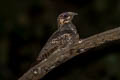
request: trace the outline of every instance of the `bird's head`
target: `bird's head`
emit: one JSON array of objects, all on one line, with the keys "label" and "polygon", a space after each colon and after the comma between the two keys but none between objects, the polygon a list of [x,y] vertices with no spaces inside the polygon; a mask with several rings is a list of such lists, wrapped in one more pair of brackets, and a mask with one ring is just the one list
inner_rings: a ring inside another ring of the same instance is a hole
[{"label": "bird's head", "polygon": [[71,22],[71,21],[75,15],[79,15],[77,13],[73,12],[63,12],[65,13],[61,13],[58,17],[58,19],[57,17],[58,23],[59,25],[63,25],[63,24]]}]

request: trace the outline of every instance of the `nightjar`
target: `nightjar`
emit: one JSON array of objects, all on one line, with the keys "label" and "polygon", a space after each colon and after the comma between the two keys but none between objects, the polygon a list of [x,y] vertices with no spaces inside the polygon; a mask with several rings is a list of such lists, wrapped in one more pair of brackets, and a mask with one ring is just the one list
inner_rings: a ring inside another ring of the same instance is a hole
[{"label": "nightjar", "polygon": [[72,24],[72,20],[75,15],[77,15],[77,13],[71,12],[63,12],[65,13],[61,13],[58,17],[57,19],[58,23],[58,27],[57,31],[53,33],[51,37],[50,37],[45,45],[42,49],[37,58],[37,61],[41,62],[42,61],[43,61],[49,57],[53,53],[57,50],[59,49],[60,50],[72,47],[73,44],[77,41],[79,41],[79,33],[78,35],[77,30],[75,26],[75,25]]}]

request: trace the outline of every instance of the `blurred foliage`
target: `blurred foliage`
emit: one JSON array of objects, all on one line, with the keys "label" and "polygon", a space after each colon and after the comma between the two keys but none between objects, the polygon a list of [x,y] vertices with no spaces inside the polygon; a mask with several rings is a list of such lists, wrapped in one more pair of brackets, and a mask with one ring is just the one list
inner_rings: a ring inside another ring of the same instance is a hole
[{"label": "blurred foliage", "polygon": [[[0,67],[1,65],[0,72],[0,80],[15,80],[23,74],[30,66],[32,62],[34,62],[39,52],[47,40],[50,36],[57,28],[57,24],[56,20],[58,15],[62,12],[71,11],[77,12],[79,15],[75,17],[73,21],[74,23],[77,27],[81,38],[85,38],[94,34],[102,32],[106,30],[114,28],[119,26],[120,24],[120,0],[1,0],[0,3]],[[120,80],[120,62],[119,64],[120,58],[120,46],[116,46],[118,47],[114,47],[110,48],[113,50],[108,49],[106,52],[106,48],[104,49],[100,52],[94,51],[93,53],[81,55],[69,61],[51,72],[43,79],[48,80],[48,79],[57,80]],[[115,48],[117,48],[117,52],[116,50]]]}]

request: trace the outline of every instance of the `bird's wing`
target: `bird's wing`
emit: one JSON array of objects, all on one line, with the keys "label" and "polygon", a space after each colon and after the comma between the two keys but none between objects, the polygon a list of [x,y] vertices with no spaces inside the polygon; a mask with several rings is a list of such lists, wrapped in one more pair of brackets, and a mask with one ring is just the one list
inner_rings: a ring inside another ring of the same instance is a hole
[{"label": "bird's wing", "polygon": [[42,49],[37,58],[37,61],[41,61],[45,59],[50,55],[52,54],[50,53],[52,53],[58,49],[63,48],[67,46],[69,46],[67,45],[72,43],[72,39],[74,35],[73,35],[72,31],[68,30],[62,31],[57,30],[56,32],[52,34],[52,35],[48,40],[44,47]]}]

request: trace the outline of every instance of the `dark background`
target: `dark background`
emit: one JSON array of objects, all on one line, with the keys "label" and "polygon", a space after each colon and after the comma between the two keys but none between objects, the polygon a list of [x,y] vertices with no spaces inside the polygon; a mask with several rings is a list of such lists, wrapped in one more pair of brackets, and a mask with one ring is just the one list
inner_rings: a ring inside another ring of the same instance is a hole
[{"label": "dark background", "polygon": [[[119,26],[120,24],[120,0],[0,0],[0,80],[17,80],[22,74],[28,70],[31,64],[31,63],[35,61],[35,59],[43,46],[50,36],[57,28],[57,22],[56,20],[58,15],[63,12],[70,11],[77,12],[79,15],[75,17],[73,21],[75,25],[76,25],[81,38],[85,38],[90,36]],[[104,47],[97,50],[90,51],[89,53],[83,54],[74,58],[66,63],[55,69],[42,79],[45,80],[97,80],[120,80],[120,43],[116,43],[116,44]]]}]

